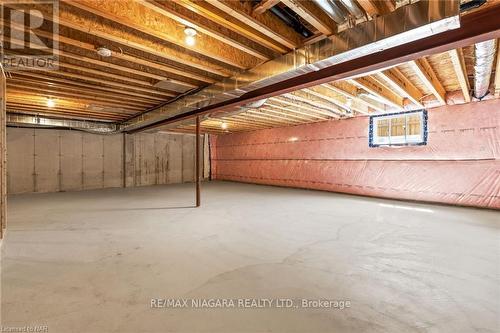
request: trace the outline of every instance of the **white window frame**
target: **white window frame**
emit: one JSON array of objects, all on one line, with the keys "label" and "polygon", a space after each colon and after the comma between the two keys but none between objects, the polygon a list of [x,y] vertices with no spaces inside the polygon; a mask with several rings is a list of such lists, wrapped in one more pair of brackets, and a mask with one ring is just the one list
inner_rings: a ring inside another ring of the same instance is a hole
[{"label": "white window frame", "polygon": [[[412,111],[382,115],[370,116],[369,141],[369,147],[390,146],[424,145],[427,143],[427,110],[415,110],[417,111]],[[417,135],[406,135],[406,129],[408,118],[408,116],[412,116],[417,114],[420,116],[421,126],[421,132]],[[392,125],[391,120],[394,119],[404,117],[405,117],[405,135],[399,136],[391,136]],[[389,137],[378,137],[378,123],[383,120],[389,120]]]}]

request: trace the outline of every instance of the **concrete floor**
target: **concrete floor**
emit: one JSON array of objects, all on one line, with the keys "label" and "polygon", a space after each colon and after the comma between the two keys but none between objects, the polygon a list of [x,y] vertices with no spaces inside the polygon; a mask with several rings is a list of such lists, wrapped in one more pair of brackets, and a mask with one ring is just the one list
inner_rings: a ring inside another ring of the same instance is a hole
[{"label": "concrete floor", "polygon": [[[66,193],[11,196],[9,203],[9,230],[3,245],[2,270],[2,326],[48,325],[49,333],[164,332],[299,332],[314,333],[337,332],[500,332],[500,262],[499,213],[492,211],[408,203],[351,196],[322,192],[222,182],[204,183],[201,208],[184,208],[193,198],[192,184]],[[340,309],[269,308],[159,309],[150,307],[151,298],[227,298],[266,298],[350,300],[350,308]]]}]

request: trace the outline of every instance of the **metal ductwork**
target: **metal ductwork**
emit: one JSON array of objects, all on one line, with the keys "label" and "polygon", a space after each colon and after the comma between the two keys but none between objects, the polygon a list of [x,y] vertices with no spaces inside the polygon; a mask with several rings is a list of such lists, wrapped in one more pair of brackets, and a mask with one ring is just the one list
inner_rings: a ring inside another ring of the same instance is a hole
[{"label": "metal ductwork", "polygon": [[475,68],[474,85],[474,97],[480,100],[484,98],[488,94],[489,90],[491,75],[497,46],[496,43],[496,39],[487,41],[475,44],[475,63],[474,70]]},{"label": "metal ductwork", "polygon": [[363,12],[355,2],[356,1],[350,0],[340,0],[340,1],[344,6],[354,17],[359,18],[365,16],[364,12]]},{"label": "metal ductwork", "polygon": [[97,134],[111,134],[120,133],[119,125],[111,123],[92,121],[77,120],[54,118],[50,118],[39,116],[16,113],[9,113],[7,115],[7,123],[9,126],[30,127],[36,127],[59,128],[79,130]]},{"label": "metal ductwork", "polygon": [[348,12],[345,12],[344,8],[335,1],[331,0],[313,0],[316,4],[318,6],[324,11],[326,12],[328,16],[334,20],[337,24],[341,24],[346,21]]},{"label": "metal ductwork", "polygon": [[329,66],[365,56],[387,49],[460,27],[459,12],[459,0],[435,1],[421,1],[401,7],[389,14],[377,17],[372,20],[361,23],[351,28],[312,44],[303,46],[289,53],[232,77],[207,87],[192,95],[188,95],[173,102],[135,117],[123,123],[120,128],[126,131],[132,131],[157,122],[163,121],[182,114],[237,98],[251,91],[306,73],[312,72]]}]

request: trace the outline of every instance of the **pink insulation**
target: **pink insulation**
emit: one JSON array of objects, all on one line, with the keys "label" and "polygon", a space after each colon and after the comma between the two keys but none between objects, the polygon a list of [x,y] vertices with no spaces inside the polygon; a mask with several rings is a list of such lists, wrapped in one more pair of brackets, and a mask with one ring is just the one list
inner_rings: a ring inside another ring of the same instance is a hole
[{"label": "pink insulation", "polygon": [[500,99],[475,103],[441,107],[429,110],[428,117],[429,132],[427,145],[395,148],[391,147],[369,148],[368,143],[368,117],[363,117],[226,135],[212,136],[211,144],[212,178],[217,179],[315,189],[389,198],[428,201],[452,204],[493,208],[500,209]]}]

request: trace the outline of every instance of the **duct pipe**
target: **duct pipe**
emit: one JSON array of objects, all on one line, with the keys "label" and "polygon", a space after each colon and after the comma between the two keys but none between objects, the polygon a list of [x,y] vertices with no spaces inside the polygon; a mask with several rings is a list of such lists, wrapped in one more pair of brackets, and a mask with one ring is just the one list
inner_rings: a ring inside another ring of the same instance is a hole
[{"label": "duct pipe", "polygon": [[474,97],[480,100],[484,98],[489,92],[490,80],[493,67],[493,63],[497,47],[495,39],[475,44],[475,63],[474,70],[475,68],[474,83]]},{"label": "duct pipe", "polygon": [[361,18],[361,17],[365,16],[364,13],[353,0],[340,0],[340,1],[351,14],[357,18]]},{"label": "duct pipe", "polygon": [[346,21],[347,15],[341,6],[340,6],[335,2],[332,0],[313,0],[322,10],[326,12],[328,16],[334,20],[337,24],[340,24]]},{"label": "duct pipe", "polygon": [[43,127],[71,129],[84,131],[96,134],[115,134],[121,132],[118,125],[113,123],[99,122],[95,121],[77,120],[54,118],[49,118],[36,115],[30,115],[18,113],[9,113],[7,115],[7,125],[11,126],[32,127]]},{"label": "duct pipe", "polygon": [[129,120],[122,124],[125,131],[133,131],[152,124],[179,117],[180,115],[238,98],[249,92],[280,82],[325,68],[369,55],[460,27],[459,10],[459,0],[439,1],[426,1],[422,0],[399,8],[389,14],[364,22],[330,37],[309,45],[304,46],[249,70],[205,88],[198,92]]}]

